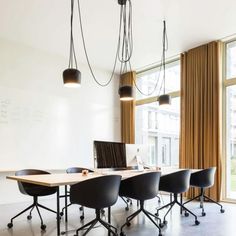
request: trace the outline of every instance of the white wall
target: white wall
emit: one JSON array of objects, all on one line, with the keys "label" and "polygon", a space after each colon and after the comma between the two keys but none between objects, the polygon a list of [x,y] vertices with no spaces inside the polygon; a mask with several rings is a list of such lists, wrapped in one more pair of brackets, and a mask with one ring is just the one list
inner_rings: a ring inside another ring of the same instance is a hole
[{"label": "white wall", "polygon": [[[24,168],[63,169],[73,165],[93,167],[93,140],[101,140],[120,141],[120,113],[118,91],[118,80],[117,78],[106,88],[98,87],[92,79],[86,65],[79,65],[79,69],[82,73],[82,86],[78,89],[70,89],[63,87],[62,78],[62,71],[67,67],[68,59],[13,42],[0,39],[0,148],[1,152],[0,157],[0,204],[25,200],[24,196],[18,193],[16,183],[5,179],[5,176],[14,173],[9,171]],[[95,69],[99,79],[103,82],[109,77],[110,73],[99,69]]]}]

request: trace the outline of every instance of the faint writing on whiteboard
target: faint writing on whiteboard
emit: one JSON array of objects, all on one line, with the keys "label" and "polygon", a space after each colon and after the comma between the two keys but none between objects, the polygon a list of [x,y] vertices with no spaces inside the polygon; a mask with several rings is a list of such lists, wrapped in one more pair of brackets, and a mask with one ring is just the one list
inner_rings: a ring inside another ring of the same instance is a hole
[{"label": "faint writing on whiteboard", "polygon": [[0,102],[0,123],[7,124],[9,121],[9,112],[10,100],[6,99],[1,99]]},{"label": "faint writing on whiteboard", "polygon": [[13,102],[9,99],[1,99],[0,97],[0,124],[6,124],[23,123],[27,124],[32,123],[40,123],[44,122],[46,117],[46,113],[40,109],[36,107],[28,106],[24,104],[15,103]]}]

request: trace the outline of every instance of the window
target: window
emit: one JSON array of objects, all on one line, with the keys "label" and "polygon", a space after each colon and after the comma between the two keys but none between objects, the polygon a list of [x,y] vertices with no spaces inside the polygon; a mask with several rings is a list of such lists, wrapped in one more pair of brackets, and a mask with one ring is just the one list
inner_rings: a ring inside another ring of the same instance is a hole
[{"label": "window", "polygon": [[136,113],[135,142],[138,144],[147,144],[149,147],[149,151],[148,155],[149,165],[164,166],[179,166],[179,143],[180,121],[180,99],[179,95],[180,85],[180,64],[179,60],[176,60],[166,65],[166,92],[171,93],[172,95],[172,103],[170,107],[164,108],[156,102],[158,96],[163,93],[160,89],[162,85],[162,71],[160,72],[160,67],[153,68],[142,73],[138,73],[137,84],[138,88],[144,93],[148,93],[154,89],[156,82],[160,76],[155,92],[149,97],[142,94],[137,90],[136,93]]},{"label": "window", "polygon": [[225,170],[226,174],[225,189],[225,198],[232,199],[236,199],[236,41],[231,41],[233,42],[226,43],[225,46],[226,59],[225,64],[225,78],[224,82],[225,88],[225,119],[224,129],[225,137]]},{"label": "window", "polygon": [[163,137],[162,140],[162,166],[170,166],[171,164],[171,138],[169,137]]},{"label": "window", "polygon": [[157,151],[158,151],[157,148],[158,138],[154,136],[149,136],[148,138],[149,150],[148,148],[149,152],[149,165],[154,165],[155,167],[156,163],[156,159]]},{"label": "window", "polygon": [[226,79],[231,79],[236,77],[236,46],[236,41],[232,41],[234,42],[227,43],[226,46]]},{"label": "window", "polygon": [[[163,76],[163,71],[160,72],[160,68],[158,65],[157,67],[144,71],[145,72],[138,73],[137,85],[140,90],[145,94],[149,94],[153,92],[155,85],[156,87],[155,92],[150,96],[158,96],[161,94],[159,93],[163,91],[162,85],[163,86],[162,80]],[[175,60],[175,61],[166,64],[166,92],[168,93],[178,91],[180,90],[180,64],[179,60]],[[136,94],[136,100],[137,100],[149,97],[148,96],[144,95],[137,91]]]}]

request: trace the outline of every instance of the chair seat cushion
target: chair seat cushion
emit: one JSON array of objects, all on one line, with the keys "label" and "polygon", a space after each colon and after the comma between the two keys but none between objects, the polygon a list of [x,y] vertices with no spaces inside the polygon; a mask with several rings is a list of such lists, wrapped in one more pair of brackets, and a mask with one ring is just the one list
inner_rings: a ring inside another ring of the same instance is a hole
[{"label": "chair seat cushion", "polygon": [[56,187],[49,187],[37,185],[33,184],[23,183],[24,188],[23,191],[20,191],[24,194],[29,195],[34,197],[35,196],[46,196],[51,195],[55,193],[56,193],[57,189]]}]

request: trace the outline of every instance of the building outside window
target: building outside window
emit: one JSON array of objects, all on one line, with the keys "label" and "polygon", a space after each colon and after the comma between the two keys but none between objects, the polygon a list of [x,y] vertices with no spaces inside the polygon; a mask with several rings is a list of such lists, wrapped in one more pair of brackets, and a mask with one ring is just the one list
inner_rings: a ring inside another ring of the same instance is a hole
[{"label": "building outside window", "polygon": [[[180,121],[180,99],[179,95],[180,85],[180,60],[176,60],[166,64],[166,93],[173,94],[172,99],[172,103],[170,107],[165,108],[159,105],[156,101],[159,95],[163,94],[162,70],[158,66],[149,70],[146,70],[137,74],[137,86],[144,94],[142,94],[136,89],[136,115],[135,140],[136,144],[145,144],[149,146],[149,154],[148,152],[149,165],[162,166],[178,167],[179,163],[179,143]],[[156,87],[155,91],[152,95],[146,96],[155,89],[153,88]]]},{"label": "building outside window", "polygon": [[225,96],[225,113],[224,111],[225,117],[225,145],[225,150],[226,150],[225,154],[226,182],[226,186],[225,197],[231,199],[236,199],[236,40],[225,44],[225,75],[224,82],[225,88],[224,92]]}]

